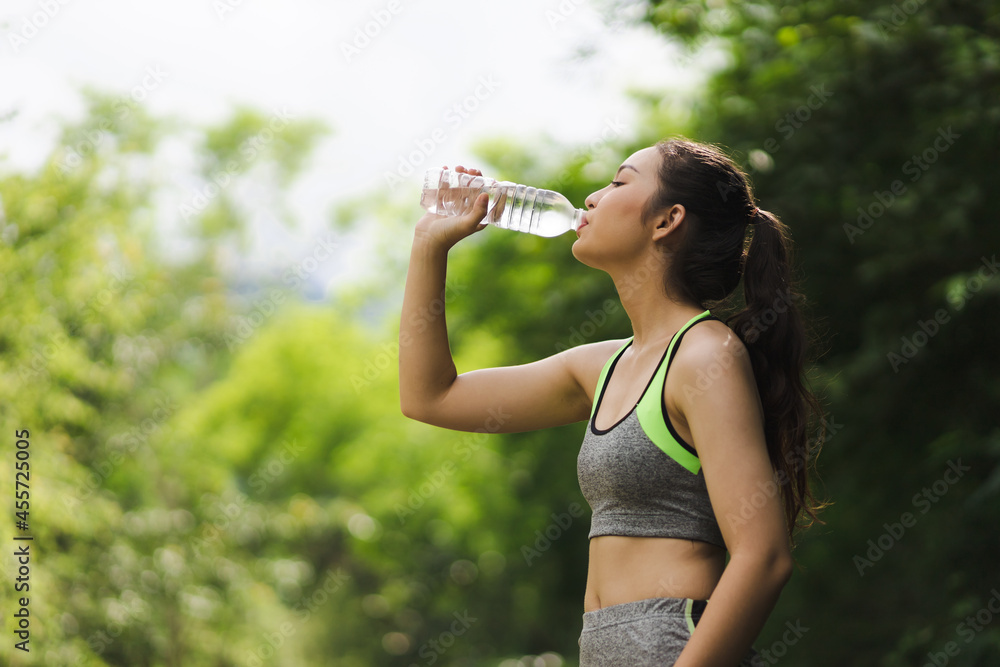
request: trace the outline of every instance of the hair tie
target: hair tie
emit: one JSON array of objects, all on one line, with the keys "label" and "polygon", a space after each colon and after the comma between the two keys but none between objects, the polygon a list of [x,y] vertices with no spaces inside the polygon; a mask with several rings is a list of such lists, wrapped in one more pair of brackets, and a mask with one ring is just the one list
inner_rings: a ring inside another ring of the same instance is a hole
[{"label": "hair tie", "polygon": [[756,224],[760,219],[759,215],[761,211],[758,207],[754,206],[750,213],[750,220],[749,224]]}]

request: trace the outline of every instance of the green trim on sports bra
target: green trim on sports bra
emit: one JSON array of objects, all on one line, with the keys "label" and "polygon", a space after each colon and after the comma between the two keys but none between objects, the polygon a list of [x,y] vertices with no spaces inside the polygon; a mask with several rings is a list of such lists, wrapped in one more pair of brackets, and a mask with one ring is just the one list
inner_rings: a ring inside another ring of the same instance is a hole
[{"label": "green trim on sports bra", "polygon": [[[697,474],[701,467],[700,460],[691,447],[682,441],[671,425],[663,403],[663,393],[667,371],[674,354],[675,348],[686,331],[697,322],[711,316],[710,310],[706,310],[685,323],[671,339],[663,358],[635,408],[640,425],[649,439],[680,465],[693,474]],[[593,423],[599,402],[605,388],[608,374],[626,348],[633,342],[631,336],[626,343],[607,361],[600,375],[595,393],[589,428]],[[655,387],[659,391],[650,391]]]},{"label": "green trim on sports bra", "polygon": [[607,376],[611,368],[616,364],[618,359],[624,351],[631,343],[633,337],[630,337],[625,344],[608,359],[602,370],[597,383],[595,391],[590,419],[592,423],[605,386]]}]

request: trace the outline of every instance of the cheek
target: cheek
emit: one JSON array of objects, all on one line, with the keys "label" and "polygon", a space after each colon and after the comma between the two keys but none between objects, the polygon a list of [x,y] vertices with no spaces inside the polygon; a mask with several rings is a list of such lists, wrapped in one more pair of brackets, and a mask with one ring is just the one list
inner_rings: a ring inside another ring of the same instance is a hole
[{"label": "cheek", "polygon": [[605,217],[611,219],[612,224],[617,227],[638,224],[641,220],[644,203],[637,195],[635,188],[627,189],[620,188],[608,192],[602,200]]},{"label": "cheek", "polygon": [[634,197],[627,197],[625,201],[621,203],[620,208],[622,212],[623,222],[627,221],[638,224],[641,220],[643,207],[643,202],[639,201]]}]

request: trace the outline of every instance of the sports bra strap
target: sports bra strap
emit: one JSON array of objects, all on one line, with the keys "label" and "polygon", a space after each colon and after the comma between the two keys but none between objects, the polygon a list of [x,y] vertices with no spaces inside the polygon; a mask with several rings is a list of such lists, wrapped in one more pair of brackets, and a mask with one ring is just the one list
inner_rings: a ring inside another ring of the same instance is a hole
[{"label": "sports bra strap", "polygon": [[659,366],[645,394],[641,397],[636,410],[641,426],[649,438],[661,449],[689,471],[696,474],[700,469],[701,463],[694,449],[684,441],[671,424],[664,405],[663,396],[667,372],[680,342],[684,335],[694,324],[707,319],[715,319],[707,309],[690,320],[678,330],[669,343],[665,357],[665,362]]},{"label": "sports bra strap", "polygon": [[625,350],[632,342],[634,337],[629,337],[624,345],[614,354],[609,358],[603,368],[598,380],[595,391],[594,398],[592,405],[591,419],[593,421],[596,411],[609,371],[616,363]]},{"label": "sports bra strap", "polygon": [[[702,319],[718,319],[711,315],[711,311],[707,310],[688,321],[671,339],[664,357],[667,362],[666,366],[661,362],[656,371],[646,392],[640,400],[640,404],[652,386],[658,384],[662,387],[665,377],[666,367],[672,357],[675,344],[686,330]],[[617,362],[624,352],[633,342],[635,336],[632,336],[608,359],[603,368],[598,380],[592,405],[591,419],[594,418],[598,404],[598,400],[604,388],[610,370]]]}]

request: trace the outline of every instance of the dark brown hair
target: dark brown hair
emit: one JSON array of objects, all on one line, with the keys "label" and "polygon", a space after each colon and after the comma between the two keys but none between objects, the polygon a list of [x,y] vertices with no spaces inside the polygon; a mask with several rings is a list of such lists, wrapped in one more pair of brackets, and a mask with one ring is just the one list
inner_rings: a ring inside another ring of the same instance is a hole
[{"label": "dark brown hair", "polygon": [[813,422],[823,423],[820,405],[803,380],[809,342],[798,306],[802,300],[793,283],[791,265],[791,241],[788,229],[774,214],[757,208],[746,174],[720,149],[711,145],[673,138],[655,145],[662,157],[658,190],[646,204],[644,220],[674,204],[684,205],[687,214],[664,279],[668,293],[704,308],[726,305],[743,278],[743,307],[725,320],[747,348],[764,411],[764,429],[770,462],[778,477],[789,535],[793,535],[804,513],[807,526],[818,520],[817,513],[824,505],[815,500],[809,486],[809,468],[823,435],[814,447],[808,440]]}]

